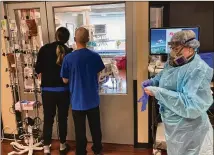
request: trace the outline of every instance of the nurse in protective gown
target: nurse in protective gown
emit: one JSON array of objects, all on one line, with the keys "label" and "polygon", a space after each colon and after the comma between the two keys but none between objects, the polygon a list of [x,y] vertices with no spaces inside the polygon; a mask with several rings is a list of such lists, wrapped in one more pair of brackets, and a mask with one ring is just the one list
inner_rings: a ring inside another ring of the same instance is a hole
[{"label": "nurse in protective gown", "polygon": [[163,70],[153,78],[144,82],[143,85],[149,86],[143,89],[147,95],[153,96],[157,99],[160,106],[160,112],[165,128],[165,134],[167,146],[167,155],[213,155],[213,129],[206,112],[213,103],[212,93],[210,87],[211,80],[213,76],[213,69],[206,64],[194,50],[200,46],[200,44],[196,37],[195,33],[191,30],[176,32],[169,43],[171,50],[168,60]]}]

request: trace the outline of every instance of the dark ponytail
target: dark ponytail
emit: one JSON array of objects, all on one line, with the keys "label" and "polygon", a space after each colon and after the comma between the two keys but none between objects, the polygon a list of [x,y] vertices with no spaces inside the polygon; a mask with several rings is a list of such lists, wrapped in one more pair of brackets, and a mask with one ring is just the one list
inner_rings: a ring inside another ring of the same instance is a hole
[{"label": "dark ponytail", "polygon": [[57,29],[55,36],[57,41],[61,42],[60,43],[57,47],[56,49],[56,53],[57,57],[56,64],[61,66],[65,55],[66,53],[64,45],[65,46],[64,44],[69,40],[70,34],[67,28],[63,27],[59,27],[61,28]]}]

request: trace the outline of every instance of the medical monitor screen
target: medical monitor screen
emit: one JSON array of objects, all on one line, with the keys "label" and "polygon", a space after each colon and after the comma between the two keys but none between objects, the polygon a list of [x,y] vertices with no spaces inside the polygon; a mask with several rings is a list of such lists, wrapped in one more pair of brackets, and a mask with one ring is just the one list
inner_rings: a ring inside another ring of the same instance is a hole
[{"label": "medical monitor screen", "polygon": [[168,42],[170,42],[171,39],[174,34],[175,33],[182,30],[192,30],[194,31],[196,35],[196,39],[199,40],[199,27],[194,27],[196,28],[151,28],[150,31],[150,54],[153,55],[165,55],[170,53],[170,45],[169,47]]}]

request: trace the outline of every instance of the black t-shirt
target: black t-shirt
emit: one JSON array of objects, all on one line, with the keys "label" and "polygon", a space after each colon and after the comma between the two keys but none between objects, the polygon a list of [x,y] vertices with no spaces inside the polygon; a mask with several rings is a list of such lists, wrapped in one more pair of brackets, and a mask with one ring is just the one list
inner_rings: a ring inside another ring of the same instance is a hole
[{"label": "black t-shirt", "polygon": [[56,49],[58,45],[62,45],[64,48],[67,54],[73,51],[65,45],[59,42],[52,42],[54,43],[47,44],[42,47],[41,48],[39,51],[35,68],[36,73],[39,74],[41,73],[42,74],[41,79],[41,87],[63,87],[67,85],[65,84],[64,84],[62,79],[60,76],[61,66],[57,65],[56,63],[57,57],[56,53]]}]

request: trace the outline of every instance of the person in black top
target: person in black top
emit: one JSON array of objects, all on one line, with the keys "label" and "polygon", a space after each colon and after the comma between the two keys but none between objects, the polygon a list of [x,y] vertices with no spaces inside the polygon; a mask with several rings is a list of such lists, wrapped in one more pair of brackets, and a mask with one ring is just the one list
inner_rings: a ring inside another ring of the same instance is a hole
[{"label": "person in black top", "polygon": [[50,147],[52,135],[52,129],[54,121],[54,118],[56,114],[56,106],[58,110],[58,120],[60,143],[60,155],[67,154],[70,148],[66,143],[67,129],[67,122],[69,106],[70,102],[69,95],[69,88],[67,84],[64,84],[62,79],[60,76],[61,67],[63,59],[65,55],[72,51],[72,49],[69,49],[65,44],[69,40],[70,34],[68,30],[64,27],[60,27],[56,32],[56,41],[52,43],[44,45],[39,51],[35,68],[36,72],[41,79],[41,83],[42,97],[44,117],[43,136],[44,140],[44,154],[50,154]]}]

